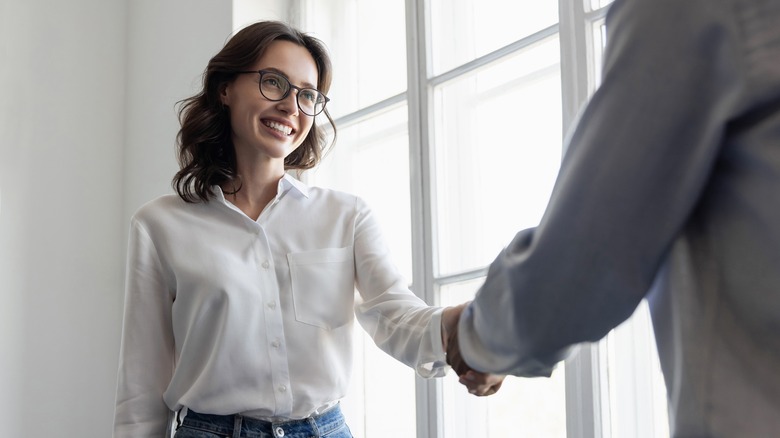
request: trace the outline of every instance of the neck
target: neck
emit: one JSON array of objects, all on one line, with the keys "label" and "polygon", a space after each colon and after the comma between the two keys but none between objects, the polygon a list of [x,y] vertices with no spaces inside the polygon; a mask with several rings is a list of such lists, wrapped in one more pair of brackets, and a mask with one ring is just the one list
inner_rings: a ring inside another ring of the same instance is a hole
[{"label": "neck", "polygon": [[236,192],[225,196],[230,201],[245,213],[249,217],[256,220],[266,205],[274,199],[277,194],[277,190],[279,181],[284,175],[284,169],[280,166],[256,166],[245,169],[238,165],[238,175],[240,175],[240,180],[234,180],[223,185],[223,190],[227,193]]}]

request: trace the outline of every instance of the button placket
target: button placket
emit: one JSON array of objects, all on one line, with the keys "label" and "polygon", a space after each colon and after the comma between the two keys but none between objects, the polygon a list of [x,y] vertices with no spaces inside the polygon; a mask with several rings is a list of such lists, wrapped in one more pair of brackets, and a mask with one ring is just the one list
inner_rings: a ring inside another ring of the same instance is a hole
[{"label": "button placket", "polygon": [[[270,375],[272,384],[270,394],[279,408],[280,415],[291,415],[293,403],[290,382],[288,358],[285,349],[284,325],[281,306],[279,285],[276,278],[274,253],[268,240],[269,238],[263,229],[253,244],[254,258],[252,262],[256,271],[258,284],[257,289],[260,309],[263,313],[265,341],[259,348],[265,349],[268,354]],[[276,434],[275,427],[269,432],[277,438],[283,436],[284,428],[281,434]],[[260,215],[266,215],[267,211]]]}]

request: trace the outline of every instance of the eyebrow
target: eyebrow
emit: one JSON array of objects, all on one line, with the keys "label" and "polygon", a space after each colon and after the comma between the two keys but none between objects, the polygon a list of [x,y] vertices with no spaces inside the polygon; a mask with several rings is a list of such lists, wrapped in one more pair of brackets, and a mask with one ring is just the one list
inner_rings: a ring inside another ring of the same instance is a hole
[{"label": "eyebrow", "polygon": [[[288,74],[287,74],[283,71],[279,69],[271,67],[267,68],[259,69],[261,70],[266,71],[270,71],[281,75],[288,79],[291,82]],[[308,82],[304,82],[299,85],[304,88],[308,88],[317,89],[317,86]]]}]

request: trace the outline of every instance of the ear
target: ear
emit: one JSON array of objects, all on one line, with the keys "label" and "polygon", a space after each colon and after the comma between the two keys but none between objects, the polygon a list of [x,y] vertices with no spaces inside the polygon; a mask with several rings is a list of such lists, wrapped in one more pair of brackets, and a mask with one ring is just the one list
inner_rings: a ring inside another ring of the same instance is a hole
[{"label": "ear", "polygon": [[229,106],[230,102],[230,96],[229,83],[225,83],[221,84],[219,88],[219,96],[221,103],[225,106]]}]

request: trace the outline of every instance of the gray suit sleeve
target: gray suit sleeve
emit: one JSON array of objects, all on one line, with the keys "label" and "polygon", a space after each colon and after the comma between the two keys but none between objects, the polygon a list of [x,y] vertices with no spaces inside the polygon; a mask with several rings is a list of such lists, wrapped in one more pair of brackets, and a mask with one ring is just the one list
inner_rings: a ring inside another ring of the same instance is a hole
[{"label": "gray suit sleeve", "polygon": [[476,370],[527,376],[548,375],[573,344],[598,340],[631,315],[648,290],[671,245],[692,212],[718,160],[724,127],[739,105],[739,60],[727,11],[717,1],[617,0],[608,14],[609,44],[605,57],[603,82],[573,131],[551,200],[539,227],[520,232],[491,265],[485,282],[459,323],[460,348],[466,362]]}]

